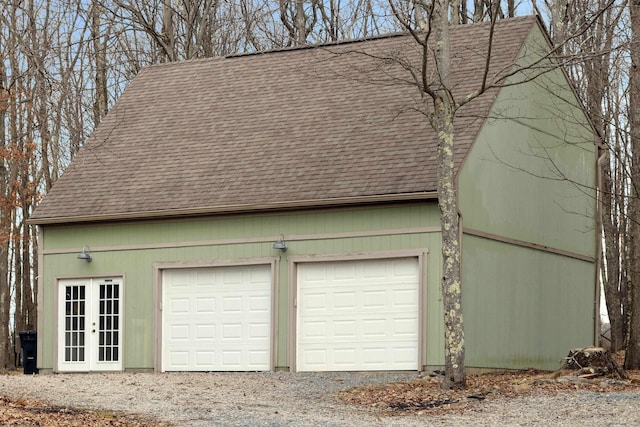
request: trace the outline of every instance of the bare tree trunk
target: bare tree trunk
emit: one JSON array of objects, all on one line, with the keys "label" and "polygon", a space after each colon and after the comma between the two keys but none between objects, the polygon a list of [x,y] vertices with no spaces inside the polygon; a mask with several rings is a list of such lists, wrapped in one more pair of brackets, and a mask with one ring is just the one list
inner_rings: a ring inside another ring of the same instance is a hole
[{"label": "bare tree trunk", "polygon": [[[601,221],[604,244],[602,249],[601,266],[603,288],[610,320],[611,350],[615,352],[624,348],[624,307],[626,300],[621,291],[621,236],[619,218],[623,204],[619,204],[620,198],[614,178],[614,167],[622,160],[615,156],[616,132],[611,132],[612,115],[621,113],[613,103],[609,102],[610,92],[615,92],[610,80],[613,71],[611,60],[616,29],[621,15],[618,10],[607,6],[606,1],[598,0],[598,6],[601,11],[592,26],[582,33],[575,30],[583,25],[589,7],[594,5],[578,2],[572,3],[569,12],[568,29],[570,33],[577,34],[565,47],[566,55],[576,55],[581,59],[579,65],[574,66],[569,73],[575,85],[583,94],[590,117],[606,145],[605,157],[600,167],[602,172],[601,205]],[[565,40],[553,40],[558,45],[566,42]],[[565,34],[560,32],[559,37]]]},{"label": "bare tree trunk", "polygon": [[55,180],[57,172],[57,164],[51,165],[49,157],[51,152],[51,134],[49,128],[49,116],[46,101],[50,92],[47,87],[46,74],[41,44],[38,36],[38,32],[36,20],[36,11],[34,0],[29,0],[28,5],[28,28],[30,52],[28,56],[28,63],[34,79],[33,100],[32,100],[35,107],[35,117],[40,135],[40,151],[42,166],[42,170],[45,181],[45,188],[48,192]]},{"label": "bare tree trunk", "polygon": [[[8,262],[9,244],[8,240],[3,239],[0,243],[0,366],[7,368],[12,365],[13,353],[10,326],[10,317],[11,295],[9,279]],[[4,222],[6,218],[0,219]]]},{"label": "bare tree trunk", "polygon": [[14,227],[12,234],[15,236],[13,240],[13,250],[12,252],[13,256],[14,286],[14,296],[13,298],[15,307],[14,318],[14,325],[15,331],[21,331],[25,330],[26,318],[24,314],[23,288],[22,283],[22,267],[21,256],[22,252],[20,247],[21,239],[18,238],[19,229],[18,220],[14,214]]},{"label": "bare tree trunk", "polygon": [[445,0],[438,0],[435,5],[432,26],[435,38],[433,42],[437,71],[440,82],[433,99],[434,109],[432,117],[432,124],[439,138],[438,145],[438,154],[437,188],[441,222],[443,269],[442,288],[445,330],[445,375],[443,388],[452,389],[462,389],[466,386],[464,333],[462,311],[460,230],[457,194],[455,182],[454,143],[454,128],[455,106],[450,91],[450,44],[447,12],[449,3]]},{"label": "bare tree trunk", "polygon": [[91,36],[93,43],[95,66],[95,91],[94,114],[94,125],[97,126],[106,114],[108,109],[107,67],[106,52],[106,40],[103,44],[100,30],[101,22],[101,6],[100,2],[93,0],[91,7]]},{"label": "bare tree trunk", "polygon": [[[0,366],[6,368],[10,366],[13,353],[11,343],[11,338],[9,324],[11,295],[10,288],[10,284],[8,280],[8,257],[9,237],[8,233],[0,232]],[[6,149],[7,145],[5,125],[6,113],[10,94],[8,90],[6,69],[4,63],[0,60],[0,86],[2,90],[0,94],[2,96],[0,104],[0,148]],[[0,199],[3,203],[0,207],[0,231],[8,230],[10,226],[10,219],[7,215],[7,198],[9,190],[9,184],[8,173],[4,159],[0,158]]]},{"label": "bare tree trunk", "polygon": [[631,21],[631,39],[630,50],[631,66],[629,72],[629,126],[630,130],[632,155],[631,164],[631,195],[628,212],[629,222],[629,236],[630,240],[628,268],[631,280],[629,290],[630,312],[625,360],[625,369],[640,369],[640,3],[636,0],[629,0],[629,9]]},{"label": "bare tree trunk", "polygon": [[452,21],[450,22],[453,24],[461,24],[463,23],[462,18],[460,0],[451,0],[450,3],[450,9]]},{"label": "bare tree trunk", "polygon": [[508,0],[507,3],[507,7],[508,17],[511,18],[515,16],[516,7],[515,2],[515,0]]},{"label": "bare tree trunk", "polygon": [[162,29],[161,38],[163,42],[164,53],[168,62],[172,62],[176,60],[175,43],[175,34],[173,18],[174,13],[171,4],[171,0],[162,0]]},{"label": "bare tree trunk", "polygon": [[473,22],[478,22],[482,21],[485,15],[485,11],[484,8],[485,4],[485,0],[475,0],[473,1],[474,7]]},{"label": "bare tree trunk", "polygon": [[415,6],[414,17],[417,28],[423,31],[427,31],[429,29],[429,25],[428,21],[429,17],[428,15],[429,13],[425,4],[423,1],[418,1]]},{"label": "bare tree trunk", "polygon": [[294,24],[296,31],[297,36],[296,43],[297,45],[302,46],[306,44],[306,36],[307,38],[306,29],[306,18],[304,10],[304,0],[295,0],[295,7]]},{"label": "bare tree trunk", "polygon": [[340,27],[340,17],[339,15],[340,11],[338,5],[336,4],[336,0],[329,0],[328,4],[329,6],[328,14],[324,2],[314,2],[313,7],[319,11],[322,21],[325,37],[323,37],[323,41],[336,41],[345,36],[339,31],[342,30],[343,34],[345,29]]},{"label": "bare tree trunk", "polygon": [[463,24],[467,24],[468,22],[468,14],[467,1],[461,1],[460,4],[460,23]]},{"label": "bare tree trunk", "polygon": [[566,32],[568,13],[567,14],[568,6],[568,0],[553,0],[551,3],[551,15],[550,28],[552,39],[557,43],[563,43],[566,39]]},{"label": "bare tree trunk", "polygon": [[602,279],[610,325],[611,344],[611,351],[615,352],[624,348],[624,326],[625,320],[622,309],[625,302],[620,290],[621,275],[620,270],[620,235],[618,225],[614,222],[617,212],[617,208],[614,202],[616,197],[615,186],[612,178],[611,161],[609,151],[602,163],[602,187],[601,191],[602,205],[602,222],[604,237],[605,253],[602,260],[604,265],[601,271],[606,273]]}]

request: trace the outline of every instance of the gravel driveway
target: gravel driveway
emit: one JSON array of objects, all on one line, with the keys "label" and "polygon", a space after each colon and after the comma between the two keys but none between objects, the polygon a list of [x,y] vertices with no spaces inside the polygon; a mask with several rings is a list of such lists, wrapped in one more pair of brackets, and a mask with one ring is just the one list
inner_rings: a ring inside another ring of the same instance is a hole
[{"label": "gravel driveway", "polygon": [[614,426],[640,425],[640,392],[601,394],[577,391],[560,394],[536,394],[517,399],[479,401],[474,409],[462,415],[449,415],[442,417],[427,415],[386,416],[369,409],[344,405],[332,397],[335,392],[359,385],[408,380],[418,377],[416,373],[168,373],[162,374],[140,373],[40,375],[0,375],[0,394],[14,398],[36,399],[62,406],[119,411],[144,415],[183,426],[366,426],[372,425],[391,426],[547,426],[581,426],[585,425]]}]

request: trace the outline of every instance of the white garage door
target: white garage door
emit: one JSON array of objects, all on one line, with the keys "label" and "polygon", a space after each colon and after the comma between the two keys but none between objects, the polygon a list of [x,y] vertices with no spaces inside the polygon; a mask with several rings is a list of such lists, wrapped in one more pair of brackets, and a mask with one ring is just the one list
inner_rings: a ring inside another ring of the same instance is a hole
[{"label": "white garage door", "polygon": [[162,332],[162,371],[247,371],[270,370],[271,326],[271,267],[267,265],[164,270],[162,278],[163,299]]},{"label": "white garage door", "polygon": [[307,263],[298,265],[297,344],[296,361],[297,371],[398,370],[415,370],[419,368],[418,355],[418,337],[419,279],[417,258],[339,262]]}]

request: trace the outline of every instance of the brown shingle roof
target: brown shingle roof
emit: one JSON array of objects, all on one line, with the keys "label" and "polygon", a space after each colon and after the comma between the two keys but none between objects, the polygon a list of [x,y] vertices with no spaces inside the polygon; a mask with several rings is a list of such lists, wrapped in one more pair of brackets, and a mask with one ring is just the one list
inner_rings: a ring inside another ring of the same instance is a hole
[{"label": "brown shingle roof", "polygon": [[[422,105],[417,89],[406,82],[409,76],[394,60],[380,60],[393,57],[418,64],[417,48],[410,36],[402,35],[326,46],[157,65],[145,69],[138,75],[31,217],[33,223],[63,222],[247,210],[293,206],[310,206],[326,203],[338,204],[382,196],[401,198],[432,195],[436,188],[436,135],[416,106]],[[454,93],[461,95],[477,89],[487,51],[488,24],[475,24],[451,28]],[[490,77],[513,62],[536,20],[530,17],[501,21],[496,29]],[[462,109],[456,121],[456,157],[459,165],[477,134],[496,93],[494,89]]]}]

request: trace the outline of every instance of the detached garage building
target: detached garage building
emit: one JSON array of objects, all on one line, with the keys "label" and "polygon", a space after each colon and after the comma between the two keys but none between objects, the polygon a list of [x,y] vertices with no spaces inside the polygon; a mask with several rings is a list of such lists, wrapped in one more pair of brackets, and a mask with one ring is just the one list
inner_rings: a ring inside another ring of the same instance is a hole
[{"label": "detached garage building", "polygon": [[[439,211],[436,192],[436,136],[419,108],[428,108],[399,62],[419,64],[419,55],[412,37],[396,35],[324,46],[158,65],[142,70],[28,221],[39,225],[38,364],[43,372],[131,370],[182,371],[265,371],[416,370],[444,364]],[[537,18],[520,18],[498,22],[488,76],[492,83],[501,83],[459,110],[455,126],[458,193],[463,229],[463,302],[468,366],[484,368],[555,368],[568,348],[592,345],[595,337],[596,269],[596,136],[561,70],[553,70],[526,84],[508,85],[522,78],[513,68],[535,61],[549,46],[545,32]],[[489,25],[476,24],[451,28],[455,95],[461,99],[478,88],[486,58]]]}]

